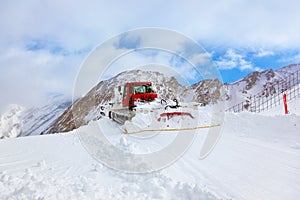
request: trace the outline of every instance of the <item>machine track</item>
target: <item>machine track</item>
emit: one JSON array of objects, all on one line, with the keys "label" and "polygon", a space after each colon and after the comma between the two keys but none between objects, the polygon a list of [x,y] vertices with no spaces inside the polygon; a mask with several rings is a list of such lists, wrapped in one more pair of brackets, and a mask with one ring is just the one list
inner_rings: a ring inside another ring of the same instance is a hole
[{"label": "machine track", "polygon": [[115,110],[110,110],[109,113],[109,118],[118,123],[121,125],[123,125],[127,120],[131,120],[134,116],[135,115],[134,112],[130,111],[127,109],[113,109]]}]

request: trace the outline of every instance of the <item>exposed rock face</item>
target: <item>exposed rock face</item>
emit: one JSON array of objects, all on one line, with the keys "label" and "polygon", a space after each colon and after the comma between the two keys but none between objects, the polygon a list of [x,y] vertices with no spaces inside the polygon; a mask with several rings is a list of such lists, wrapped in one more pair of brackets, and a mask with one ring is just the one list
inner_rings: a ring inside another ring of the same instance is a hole
[{"label": "exposed rock face", "polygon": [[246,88],[246,90],[250,90],[256,83],[259,79],[259,77],[260,73],[258,72],[253,72],[253,73],[249,75],[245,78],[246,82],[245,90]]},{"label": "exposed rock face", "polygon": [[222,84],[218,79],[215,79],[211,80],[204,80],[196,84],[192,85],[192,87],[195,91],[195,94],[193,100],[196,102],[200,102],[206,105],[210,103],[215,103],[219,100],[224,99],[224,96],[220,96],[222,95]]}]

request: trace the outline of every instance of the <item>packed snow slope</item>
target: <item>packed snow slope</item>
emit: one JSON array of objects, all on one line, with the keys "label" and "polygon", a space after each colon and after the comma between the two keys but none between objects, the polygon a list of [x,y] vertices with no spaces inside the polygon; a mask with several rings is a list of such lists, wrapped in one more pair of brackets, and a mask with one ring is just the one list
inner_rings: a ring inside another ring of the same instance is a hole
[{"label": "packed snow slope", "polygon": [[275,200],[290,199],[298,199],[300,195],[300,136],[299,132],[300,120],[300,110],[299,99],[289,102],[291,115],[283,115],[281,110],[273,110],[269,115],[255,114],[246,112],[237,114],[231,113],[226,113],[221,138],[209,156],[202,160],[199,159],[200,148],[207,133],[207,129],[200,129],[197,133],[197,138],[185,154],[173,164],[157,172],[144,174],[125,174],[106,167],[94,160],[83,147],[77,133],[81,132],[92,133],[99,126],[106,130],[108,139],[116,146],[127,151],[152,151],[163,146],[165,141],[174,137],[175,132],[165,132],[146,139],[123,134],[119,127],[113,122],[106,118],[100,119],[69,133],[8,139],[0,141],[0,199],[239,199],[270,199]]}]

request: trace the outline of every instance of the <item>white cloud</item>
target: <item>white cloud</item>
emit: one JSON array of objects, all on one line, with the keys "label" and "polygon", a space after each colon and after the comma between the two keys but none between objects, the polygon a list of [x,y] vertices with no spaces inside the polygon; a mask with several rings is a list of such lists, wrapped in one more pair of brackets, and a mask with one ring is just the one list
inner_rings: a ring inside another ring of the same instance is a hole
[{"label": "white cloud", "polygon": [[[190,81],[195,81],[199,79],[199,75],[193,66],[189,63],[187,61],[179,60],[178,56],[173,54],[169,52],[164,51],[145,49],[147,50],[134,51],[128,54],[126,54],[116,60],[109,67],[104,75],[103,79],[109,78],[123,71],[128,70],[140,69],[152,71],[158,71],[168,76],[176,76],[178,80],[185,84]],[[170,70],[163,70],[167,68]]]},{"label": "white cloud", "polygon": [[198,64],[205,65],[211,62],[211,54],[207,53],[200,53],[193,55],[191,59],[190,59],[192,63]]},{"label": "white cloud", "polygon": [[[5,98],[10,96],[9,100],[0,103],[22,101],[26,95],[12,95],[13,91],[18,89],[30,91],[57,90],[70,91],[79,66],[87,54],[86,50],[94,47],[121,32],[141,27],[161,27],[178,31],[202,43],[211,43],[220,44],[234,48],[240,46],[252,46],[259,47],[263,46],[270,50],[274,47],[287,48],[298,48],[300,44],[300,27],[298,23],[300,2],[296,0],[279,1],[262,1],[257,0],[249,1],[223,0],[210,1],[206,0],[177,1],[165,0],[141,1],[135,0],[123,2],[114,0],[110,1],[100,1],[96,0],[86,1],[30,0],[26,1],[2,0],[0,8],[0,69],[1,77],[0,81],[1,89],[7,88]],[[48,49],[32,52],[26,51],[26,46],[34,40],[51,41],[56,45],[72,55],[64,56],[55,54]],[[254,68],[245,58],[241,58],[237,55],[230,55],[237,58],[219,60],[219,64],[225,69],[239,68],[243,70]],[[157,42],[167,42],[170,46],[174,45],[171,39],[166,41],[164,37],[157,35]],[[21,88],[12,83],[16,79],[25,86]],[[266,56],[266,52],[261,52],[260,56]],[[36,89],[35,85],[44,86]],[[73,53],[85,51],[79,54]],[[15,73],[19,77],[14,77]],[[28,95],[27,99],[32,98]]]},{"label": "white cloud", "polygon": [[[112,38],[101,45],[96,47],[84,63],[80,71],[80,75],[76,81],[75,96],[81,96],[89,91],[92,87],[98,83],[101,74],[103,70],[106,70],[105,79],[109,78],[123,71],[132,69],[149,64],[159,64],[164,66],[168,66],[179,72],[186,80],[193,81],[199,81],[199,74],[197,74],[194,66],[205,65],[201,71],[211,71],[210,68],[211,63],[208,54],[204,53],[204,50],[195,43],[190,41],[183,35],[169,31],[158,29],[139,29],[132,32],[128,32],[117,37]],[[173,57],[179,57],[176,59]],[[184,59],[190,59],[187,61]],[[209,74],[216,75],[211,73]]]},{"label": "white cloud", "polygon": [[47,94],[53,92],[61,93],[67,95],[71,95],[73,82],[76,75],[76,71],[75,69],[79,67],[76,63],[78,59],[71,57],[67,58],[60,55],[53,55],[46,51],[29,51],[17,48],[11,48],[4,51],[0,51],[1,56],[0,59],[0,89],[1,93],[0,104],[0,112],[2,112],[5,106],[12,103],[21,104],[27,106],[39,104],[44,101]]},{"label": "white cloud", "polygon": [[286,55],[282,58],[278,60],[280,63],[291,64],[296,64],[300,63],[300,52],[296,52],[295,54],[291,55]]},{"label": "white cloud", "polygon": [[42,1],[34,0],[21,2],[12,0],[8,1],[2,1],[0,10],[1,16],[0,26],[2,30],[0,34],[6,38],[20,39],[22,37],[34,38],[41,37],[49,37],[54,39],[68,49],[80,48],[86,46],[93,46],[121,32],[140,27],[150,26],[163,27],[176,30],[192,37],[200,41],[206,40],[238,45],[269,45],[292,46],[297,47],[300,43],[300,28],[298,25],[300,2],[295,0],[282,1],[274,0],[261,1],[257,0],[236,2],[235,0],[219,0],[212,2],[207,0],[199,1],[195,0],[187,1],[160,1],[156,0],[152,1],[129,1],[122,3],[116,0],[108,1],[99,1],[93,0],[88,2],[84,1],[54,1],[46,0]]},{"label": "white cloud", "polygon": [[293,62],[297,64],[300,63],[300,53],[296,55],[295,55],[293,60],[295,61]]},{"label": "white cloud", "polygon": [[263,71],[263,69],[259,67],[254,67],[254,71],[259,71],[259,72]]},{"label": "white cloud", "polygon": [[240,68],[241,71],[248,70],[253,70],[254,68],[252,64],[243,64],[245,65],[241,65]]},{"label": "white cloud", "polygon": [[241,61],[245,63],[246,61],[242,60],[244,59],[243,56],[242,56],[238,54],[232,49],[228,49],[223,57],[217,61],[216,62],[216,63],[219,68],[220,69],[227,70],[231,69],[238,68]]},{"label": "white cloud", "polygon": [[228,70],[236,68],[242,71],[246,70],[251,71],[255,70],[256,71],[261,71],[259,67],[253,65],[253,63],[247,60],[246,61],[246,56],[236,53],[236,51],[232,49],[228,49],[225,54],[225,55],[220,58],[220,59],[216,61],[216,63],[219,69],[224,70]]},{"label": "white cloud", "polygon": [[258,58],[264,57],[271,56],[275,55],[274,51],[270,50],[268,50],[260,48],[256,55],[256,57],[260,57]]}]

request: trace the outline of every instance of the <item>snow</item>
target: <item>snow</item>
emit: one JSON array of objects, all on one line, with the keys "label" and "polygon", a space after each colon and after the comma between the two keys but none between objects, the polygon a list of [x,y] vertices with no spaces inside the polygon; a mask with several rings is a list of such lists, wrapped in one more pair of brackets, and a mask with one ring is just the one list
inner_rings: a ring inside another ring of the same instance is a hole
[{"label": "snow", "polygon": [[[197,130],[195,139],[189,149],[173,163],[158,171],[147,173],[136,174],[124,173],[110,168],[95,159],[92,155],[88,153],[84,144],[80,139],[83,133],[88,137],[93,136],[95,129],[101,127],[105,132],[105,136],[114,146],[123,151],[139,153],[151,153],[163,148],[170,143],[178,132],[151,133],[151,137],[145,137],[143,133],[139,134],[127,135],[115,123],[104,117],[97,121],[92,121],[87,125],[68,133],[7,139],[0,141],[0,199],[240,199],[297,199],[300,195],[300,137],[299,132],[300,118],[299,98],[289,102],[290,114],[284,115],[280,107],[276,107],[268,113],[255,114],[250,112],[234,113],[226,113],[222,129],[222,136],[210,155],[203,159],[199,159],[200,149],[209,129],[201,129]],[[139,120],[144,120],[143,115],[139,115]],[[204,110],[209,108],[199,108],[198,112]],[[190,130],[183,134],[193,134]]]},{"label": "snow", "polygon": [[0,138],[10,138],[22,136],[35,135],[39,135],[48,128],[51,124],[53,122],[62,114],[66,107],[70,105],[71,101],[65,97],[61,95],[54,96],[50,96],[48,100],[45,105],[39,107],[33,108],[27,108],[23,106],[14,104],[10,105],[7,109],[0,117]]},{"label": "snow", "polygon": [[[250,99],[259,93],[262,94],[267,87],[269,90],[273,87],[273,89],[278,90],[277,88],[284,87],[280,84],[278,85],[279,82],[286,82],[287,85],[292,84],[289,78],[295,78],[297,70],[299,74],[300,64],[296,64],[294,65],[290,65],[279,69],[273,70],[268,70],[261,72],[256,75],[254,75],[255,72],[250,74],[243,78],[231,84],[223,86],[229,97],[228,101],[226,103],[228,108],[229,108]],[[280,89],[277,93],[281,93]],[[248,86],[250,88],[247,88],[247,84]]]},{"label": "snow", "polygon": [[[172,108],[168,107],[177,105],[172,101],[166,103],[168,104],[162,105],[160,104],[160,100],[159,103],[155,102],[148,103],[140,106],[138,105],[137,109],[135,113],[135,117],[130,121],[126,121],[122,127],[126,133],[133,133],[152,130],[159,130],[182,129],[197,128],[195,127],[205,126],[216,125],[211,123],[212,113],[212,106],[203,107],[196,103],[190,103],[190,107],[186,104],[182,103],[179,108]],[[174,113],[183,113],[179,115],[175,115]],[[163,115],[164,114],[169,114],[169,116]],[[186,114],[189,113],[189,115]]]},{"label": "snow", "polygon": [[216,199],[212,194],[194,184],[183,183],[177,182],[159,172],[150,174],[136,175],[124,174],[105,167],[101,164],[96,162],[83,148],[75,133],[63,134],[41,136],[35,136],[22,138],[2,140],[0,147],[1,151],[0,180],[0,198],[3,199],[173,199],[177,197],[184,199],[202,198],[207,199]]},{"label": "snow", "polygon": [[[295,98],[291,100],[286,101],[288,102],[287,103],[289,114],[299,114],[300,112],[300,103],[299,105],[300,100],[299,98]],[[261,113],[263,115],[273,116],[274,115],[284,115],[284,108],[283,101],[280,101],[281,105],[279,105]]]},{"label": "snow", "polygon": [[16,137],[21,134],[21,128],[23,124],[22,122],[21,115],[25,108],[19,105],[13,104],[9,106],[6,112],[1,115],[0,120],[0,138],[7,138]]}]

